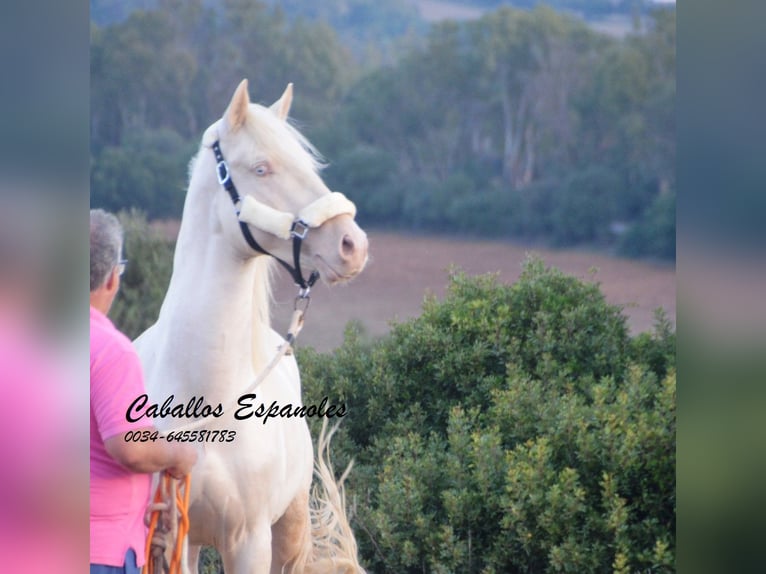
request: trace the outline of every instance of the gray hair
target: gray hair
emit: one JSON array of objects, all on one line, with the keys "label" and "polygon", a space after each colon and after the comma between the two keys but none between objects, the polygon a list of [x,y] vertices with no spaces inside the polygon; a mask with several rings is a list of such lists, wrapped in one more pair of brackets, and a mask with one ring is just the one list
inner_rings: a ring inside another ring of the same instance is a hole
[{"label": "gray hair", "polygon": [[112,214],[100,209],[91,209],[90,214],[90,292],[94,291],[103,285],[115,267],[119,264],[123,240],[123,229],[118,219]]}]

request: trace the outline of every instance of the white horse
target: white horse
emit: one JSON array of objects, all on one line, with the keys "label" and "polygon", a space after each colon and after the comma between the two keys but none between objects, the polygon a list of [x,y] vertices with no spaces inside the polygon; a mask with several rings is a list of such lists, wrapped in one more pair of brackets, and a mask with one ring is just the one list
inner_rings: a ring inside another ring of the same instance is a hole
[{"label": "white horse", "polygon": [[[329,517],[337,532],[321,534],[325,543],[332,539],[336,548],[323,557],[317,548],[317,523],[312,538],[309,506],[314,454],[306,418],[285,417],[234,419],[238,399],[272,357],[283,340],[269,325],[269,265],[276,257],[288,268],[297,267],[296,282],[309,286],[301,273],[317,271],[329,285],[346,280],[361,272],[367,260],[367,237],[354,221],[355,207],[340,193],[331,193],[318,175],[319,162],[312,146],[286,121],[292,98],[292,85],[271,108],[250,103],[246,79],[241,82],[222,118],[205,131],[198,154],[190,165],[190,182],[175,252],[171,281],[156,323],[135,341],[143,364],[150,404],[161,404],[172,395],[173,406],[201,399],[210,411],[220,404],[226,410],[221,417],[207,416],[201,428],[236,431],[232,442],[196,442],[200,455],[192,473],[188,567],[196,573],[201,545],[213,546],[221,553],[226,574],[300,572],[363,572],[356,559],[356,545],[343,510]],[[254,413],[259,405],[302,405],[299,373],[294,357],[283,357],[241,412]],[[182,427],[191,420],[169,416],[151,421],[163,429]],[[325,479],[331,492],[337,485],[325,472]]]}]

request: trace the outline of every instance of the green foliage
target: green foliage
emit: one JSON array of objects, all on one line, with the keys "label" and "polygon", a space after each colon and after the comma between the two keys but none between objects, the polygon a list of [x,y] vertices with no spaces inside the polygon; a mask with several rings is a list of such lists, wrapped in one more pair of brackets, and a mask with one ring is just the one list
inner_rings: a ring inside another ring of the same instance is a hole
[{"label": "green foliage", "polygon": [[426,300],[421,317],[393,326],[390,336],[376,342],[365,342],[353,324],[347,331],[345,344],[329,356],[302,349],[298,355],[307,402],[326,396],[346,404],[349,412],[334,443],[334,459],[339,468],[355,457],[356,463],[348,487],[355,511],[354,522],[364,564],[373,572],[520,572],[673,571],[675,536],[675,411],[674,336],[665,317],[658,313],[656,333],[630,339],[619,308],[607,304],[597,286],[569,277],[537,260],[529,260],[518,283],[502,286],[492,275],[472,278],[454,272],[444,301]]},{"label": "green foliage", "polygon": [[115,213],[126,205],[126,199],[129,198],[129,205],[147,206],[146,212],[149,217],[156,218],[180,217],[186,192],[187,176],[186,169],[195,146],[184,141],[173,131],[163,130],[137,130],[126,135],[120,147],[112,146],[103,148],[93,167],[91,176],[92,192],[92,201]]},{"label": "green foliage", "polygon": [[121,279],[120,289],[110,312],[110,317],[118,328],[133,340],[156,321],[172,273],[173,244],[150,227],[144,214],[136,211],[118,213],[125,232],[125,243],[123,249],[123,255],[129,262]]},{"label": "green foliage", "polygon": [[658,378],[664,378],[669,369],[674,363],[676,351],[676,338],[671,323],[663,309],[659,308],[655,311],[654,333],[642,333],[633,338],[630,343],[630,355],[631,361],[645,366],[651,369]]},{"label": "green foliage", "polygon": [[675,193],[666,193],[656,198],[647,211],[626,233],[621,239],[618,248],[620,254],[632,257],[648,257],[667,260],[675,260],[676,254],[676,198]]},{"label": "green foliage", "polygon": [[203,547],[200,553],[199,564],[199,574],[224,574],[222,559],[217,551],[210,547]]},{"label": "green foliage", "polygon": [[269,9],[261,2],[226,1],[214,10],[198,2],[176,2],[161,0],[154,11],[133,11],[126,19],[103,28],[91,26],[91,97],[92,199],[113,211],[135,207],[145,211],[150,218],[180,217],[186,183],[188,162],[198,145],[201,131],[221,116],[237,84],[244,76],[250,79],[253,99],[270,103],[278,98],[287,83],[293,81],[304,96],[296,98],[293,115],[311,123],[327,117],[340,98],[352,74],[349,55],[341,48],[334,32],[326,26],[298,22],[288,25],[279,11]]},{"label": "green foliage", "polygon": [[592,167],[586,170],[575,173],[568,178],[556,196],[552,218],[553,240],[560,245],[568,245],[582,243],[605,243],[610,237],[609,226],[616,214],[616,205],[620,189],[619,179],[613,171],[597,167]]},{"label": "green foliage", "polygon": [[326,182],[333,189],[344,189],[347,195],[356,204],[361,222],[372,221],[382,224],[394,222],[401,217],[404,192],[396,180],[396,159],[386,151],[369,146],[359,146],[342,152],[327,170]]}]

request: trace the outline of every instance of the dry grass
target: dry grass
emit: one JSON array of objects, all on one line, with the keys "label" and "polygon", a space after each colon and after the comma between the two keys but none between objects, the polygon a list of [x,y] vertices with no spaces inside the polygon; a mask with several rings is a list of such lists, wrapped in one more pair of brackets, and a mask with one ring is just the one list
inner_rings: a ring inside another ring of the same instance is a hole
[{"label": "dry grass", "polygon": [[[675,323],[676,303],[675,271],[672,267],[614,258],[605,255],[569,250],[532,249],[510,243],[495,241],[471,241],[443,238],[408,236],[374,231],[369,235],[371,260],[364,272],[349,284],[330,288],[321,284],[316,286],[299,345],[327,351],[341,344],[345,325],[352,320],[360,322],[369,336],[379,336],[388,332],[390,321],[400,321],[419,315],[423,298],[428,292],[442,298],[448,279],[448,268],[454,264],[469,274],[498,273],[502,282],[513,283],[518,277],[527,254],[538,254],[545,262],[581,279],[600,283],[602,291],[610,303],[623,305],[632,333],[652,330],[655,308],[662,307]],[[276,303],[273,314],[273,324],[280,331],[288,324],[295,290],[287,274],[279,272],[275,292]]]},{"label": "dry grass", "polygon": [[[326,352],[342,344],[344,328],[350,320],[359,322],[370,337],[387,334],[391,321],[402,321],[419,315],[424,297],[429,293],[443,298],[448,279],[448,269],[453,265],[469,274],[499,273],[500,281],[511,283],[518,279],[527,255],[539,255],[546,263],[583,280],[599,283],[606,298],[611,304],[622,305],[633,334],[653,329],[655,308],[662,307],[674,325],[676,314],[676,280],[674,267],[622,259],[584,251],[532,248],[502,241],[476,240],[415,236],[376,231],[369,233],[370,247],[370,261],[364,272],[350,283],[330,288],[320,282],[313,288],[311,305],[298,344]],[[290,321],[296,289],[287,273],[277,270],[274,289],[273,326],[278,331],[285,330]],[[152,223],[173,241],[177,235],[179,223],[174,221]]]}]

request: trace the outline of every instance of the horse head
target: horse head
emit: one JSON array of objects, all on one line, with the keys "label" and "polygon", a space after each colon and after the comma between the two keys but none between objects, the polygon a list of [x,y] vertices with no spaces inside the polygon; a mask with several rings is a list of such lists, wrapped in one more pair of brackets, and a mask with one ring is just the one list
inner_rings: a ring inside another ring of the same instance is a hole
[{"label": "horse head", "polygon": [[297,275],[292,271],[297,283],[302,283],[301,273],[317,272],[329,284],[351,279],[366,265],[368,245],[366,234],[354,221],[356,211],[353,203],[339,193],[330,191],[319,175],[321,163],[314,148],[287,120],[292,100],[292,84],[288,85],[282,96],[270,108],[249,102],[247,79],[243,80],[237,88],[223,117],[207,129],[203,137],[203,148],[211,148],[216,164],[214,170],[209,168],[210,161],[198,162],[197,170],[206,165],[212,182],[216,177],[228,194],[218,190],[213,203],[219,228],[237,252],[245,259],[266,253],[280,260],[285,267],[299,270]]}]

